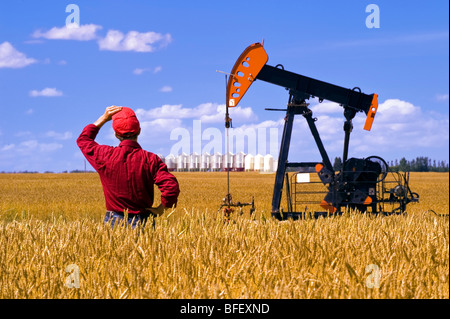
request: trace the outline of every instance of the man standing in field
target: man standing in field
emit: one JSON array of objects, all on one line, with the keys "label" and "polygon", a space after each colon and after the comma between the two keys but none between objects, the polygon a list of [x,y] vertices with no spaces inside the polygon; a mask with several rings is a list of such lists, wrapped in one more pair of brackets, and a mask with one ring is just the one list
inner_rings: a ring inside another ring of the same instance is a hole
[{"label": "man standing in field", "polygon": [[[111,223],[112,228],[117,221],[124,220],[127,215],[127,221],[134,228],[139,224],[144,225],[149,215],[160,216],[166,209],[175,207],[180,190],[177,179],[173,174],[169,173],[167,167],[157,155],[143,150],[137,142],[137,138],[141,131],[139,122],[134,112],[129,107],[111,106],[106,108],[105,113],[95,122],[86,126],[77,140],[77,144],[86,158],[99,175],[103,188],[107,210],[104,222]],[[101,127],[112,119],[116,137],[120,140],[120,146],[116,147],[101,145],[94,141]],[[156,184],[161,192],[161,203],[158,207],[152,208],[154,197],[154,184]]]}]

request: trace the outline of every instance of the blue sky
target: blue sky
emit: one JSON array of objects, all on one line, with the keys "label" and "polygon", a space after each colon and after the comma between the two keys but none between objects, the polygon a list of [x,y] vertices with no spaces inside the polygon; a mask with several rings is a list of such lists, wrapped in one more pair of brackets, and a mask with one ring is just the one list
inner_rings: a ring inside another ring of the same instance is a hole
[{"label": "blue sky", "polygon": [[[84,169],[84,159],[75,142],[84,126],[95,121],[109,105],[121,105],[134,108],[143,127],[139,142],[146,149],[166,156],[172,151],[211,151],[207,132],[224,132],[223,107],[225,100],[225,78],[215,70],[230,72],[236,59],[249,44],[263,41],[269,57],[268,65],[283,64],[287,70],[348,88],[359,87],[367,94],[378,93],[380,106],[371,131],[363,131],[365,115],[359,112],[354,120],[349,152],[350,157],[380,156],[388,160],[424,156],[449,162],[449,62],[448,1],[197,1],[18,1],[1,1],[0,9],[0,171],[59,171]],[[283,113],[263,111],[267,107],[283,108],[289,98],[285,89],[257,80],[248,91],[238,107],[230,110],[235,132],[255,132],[268,139],[270,128],[277,139],[282,138]],[[326,100],[321,104],[312,99],[310,106],[318,120],[317,126],[330,157],[342,156],[344,118],[340,107]],[[321,161],[304,118],[298,117],[295,123],[289,160],[294,161]],[[72,3],[79,6],[80,27],[69,31],[65,26],[67,17],[66,6]],[[366,6],[372,3],[378,5],[380,12],[380,28],[366,28]],[[118,145],[109,122],[98,134],[98,143]],[[277,155],[276,146],[260,144],[258,136],[257,152]],[[244,145],[246,151],[254,149],[253,145]],[[203,137],[195,135],[195,125]],[[188,144],[181,133],[188,133]]]}]

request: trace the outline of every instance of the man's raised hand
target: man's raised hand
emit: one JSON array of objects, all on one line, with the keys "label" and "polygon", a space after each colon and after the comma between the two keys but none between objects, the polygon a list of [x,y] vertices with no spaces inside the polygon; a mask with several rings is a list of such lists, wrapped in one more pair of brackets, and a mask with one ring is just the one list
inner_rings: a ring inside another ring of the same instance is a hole
[{"label": "man's raised hand", "polygon": [[122,107],[120,106],[114,106],[114,105],[106,108],[104,114],[99,117],[96,122],[92,123],[95,125],[100,128],[107,122],[111,120],[113,115],[117,113],[122,110]]},{"label": "man's raised hand", "polygon": [[122,107],[120,106],[114,106],[114,105],[106,108],[104,115],[106,121],[110,121],[112,118],[112,116],[122,110]]}]

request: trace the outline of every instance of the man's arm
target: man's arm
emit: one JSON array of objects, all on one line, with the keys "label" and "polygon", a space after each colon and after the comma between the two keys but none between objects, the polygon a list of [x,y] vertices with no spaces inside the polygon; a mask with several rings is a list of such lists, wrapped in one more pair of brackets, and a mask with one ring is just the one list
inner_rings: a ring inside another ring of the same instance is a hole
[{"label": "man's arm", "polygon": [[148,209],[154,214],[158,216],[163,214],[166,210],[175,207],[177,203],[177,201],[180,191],[178,182],[175,176],[168,171],[166,164],[157,156],[153,154],[155,157],[156,162],[154,164],[154,182],[160,190],[161,194],[161,204],[157,207]]},{"label": "man's arm", "polygon": [[111,120],[113,115],[121,110],[123,108],[115,106],[111,106],[106,108],[105,113],[98,118],[93,124],[90,124],[85,127],[80,135],[77,140],[77,144],[84,155],[91,165],[97,170],[97,163],[96,159],[98,159],[99,145],[95,142],[95,138],[98,133],[100,128],[107,122]]}]

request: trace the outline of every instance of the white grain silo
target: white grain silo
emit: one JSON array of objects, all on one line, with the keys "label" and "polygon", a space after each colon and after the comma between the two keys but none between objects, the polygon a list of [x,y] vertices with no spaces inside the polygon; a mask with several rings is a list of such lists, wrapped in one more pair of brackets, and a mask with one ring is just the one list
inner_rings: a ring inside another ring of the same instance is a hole
[{"label": "white grain silo", "polygon": [[244,163],[244,167],[245,171],[253,171],[254,169],[254,156],[252,154],[248,154],[245,156]]},{"label": "white grain silo", "polygon": [[200,171],[209,171],[211,168],[211,155],[207,152],[206,152],[201,155],[200,164]]},{"label": "white grain silo", "polygon": [[175,171],[177,167],[177,161],[176,157],[172,154],[169,154],[165,159],[165,163],[169,171]]},{"label": "white grain silo", "polygon": [[217,152],[211,155],[211,170],[214,171],[218,171],[222,170],[222,154],[219,152]]},{"label": "white grain silo", "polygon": [[199,154],[195,152],[190,155],[189,166],[189,171],[199,171],[200,167],[200,154]]},{"label": "white grain silo", "polygon": [[242,151],[236,154],[235,155],[235,170],[238,171],[244,171],[245,165],[244,161],[245,159],[245,153],[243,153]]},{"label": "white grain silo", "polygon": [[270,154],[266,154],[264,157],[264,172],[273,172],[274,168],[273,156]]},{"label": "white grain silo", "polygon": [[254,159],[254,170],[257,171],[263,171],[264,169],[264,156],[260,154],[257,154]]},{"label": "white grain silo", "polygon": [[177,171],[187,171],[189,167],[189,155],[183,152],[184,153],[179,154],[177,158]]},{"label": "white grain silo", "polygon": [[229,152],[222,156],[223,170],[225,171],[230,170],[228,171],[233,171],[234,169],[234,162],[235,156],[233,153]]}]

